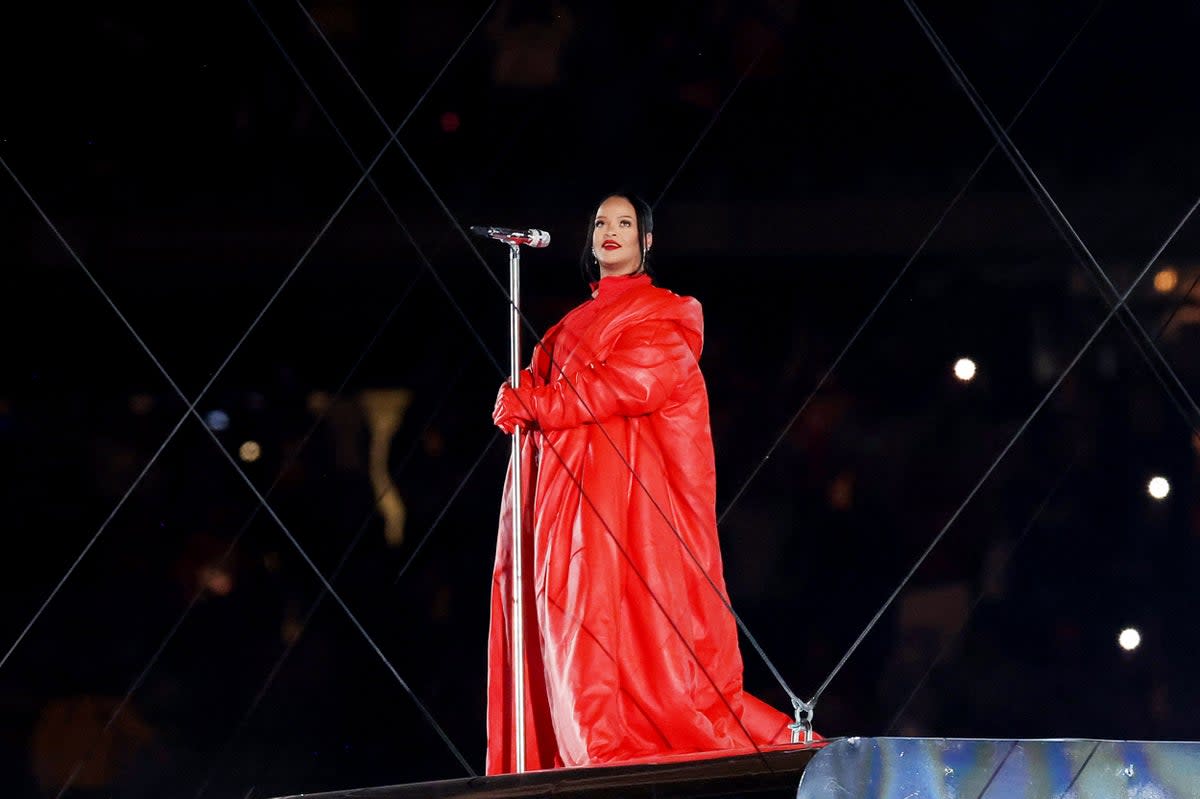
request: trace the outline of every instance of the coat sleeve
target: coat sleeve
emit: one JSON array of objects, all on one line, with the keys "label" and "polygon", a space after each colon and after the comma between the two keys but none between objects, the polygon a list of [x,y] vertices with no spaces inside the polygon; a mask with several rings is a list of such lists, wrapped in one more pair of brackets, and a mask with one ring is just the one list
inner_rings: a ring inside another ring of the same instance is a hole
[{"label": "coat sleeve", "polygon": [[683,379],[695,358],[675,321],[655,320],[632,325],[620,333],[607,357],[541,387],[519,390],[520,399],[539,428],[550,431],[565,429],[605,421],[616,416],[638,416],[650,413],[660,408]]}]

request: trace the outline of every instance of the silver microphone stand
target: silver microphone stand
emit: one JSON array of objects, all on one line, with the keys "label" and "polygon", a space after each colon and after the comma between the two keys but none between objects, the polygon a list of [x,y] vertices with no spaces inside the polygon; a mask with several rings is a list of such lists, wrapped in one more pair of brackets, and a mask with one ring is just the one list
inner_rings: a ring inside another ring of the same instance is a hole
[{"label": "silver microphone stand", "polygon": [[[522,540],[523,482],[521,454],[523,431],[517,426],[512,435],[511,468],[512,547],[512,594],[510,600],[511,626],[510,654],[512,665],[512,685],[516,772],[521,774],[526,770],[525,659],[523,588],[523,553]],[[521,371],[520,300],[520,246],[545,247],[550,243],[550,235],[544,231],[534,229],[522,230],[498,227],[474,226],[470,229],[475,235],[500,241],[509,247],[510,293],[510,383],[513,388],[519,388]]]},{"label": "silver microphone stand", "polygon": [[[522,773],[526,770],[525,731],[523,580],[522,525],[523,490],[521,450],[523,429],[516,427],[512,435],[511,476],[512,540],[511,652],[513,685],[515,753],[516,773]],[[514,389],[520,387],[521,359],[520,311],[520,245],[510,240],[509,245],[510,341],[510,382]]]}]

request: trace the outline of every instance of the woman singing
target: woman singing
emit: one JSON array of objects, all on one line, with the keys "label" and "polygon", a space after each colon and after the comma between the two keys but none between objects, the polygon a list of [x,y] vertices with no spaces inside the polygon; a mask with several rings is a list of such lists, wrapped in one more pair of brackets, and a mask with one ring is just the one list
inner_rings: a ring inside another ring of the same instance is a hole
[{"label": "woman singing", "polygon": [[[735,621],[727,605],[715,519],[715,469],[705,384],[698,365],[704,333],[700,303],[654,286],[645,262],[653,242],[651,209],[637,197],[618,194],[605,198],[589,221],[589,239],[581,260],[592,281],[592,298],[572,310],[544,336],[518,389],[502,385],[493,412],[494,423],[508,434],[517,426],[529,431],[521,454],[526,484],[523,489],[526,768],[609,764],[705,752],[716,755],[789,740],[789,718],[744,692]],[[487,772],[514,771],[510,651],[511,494],[506,488],[493,585],[489,659]]]}]

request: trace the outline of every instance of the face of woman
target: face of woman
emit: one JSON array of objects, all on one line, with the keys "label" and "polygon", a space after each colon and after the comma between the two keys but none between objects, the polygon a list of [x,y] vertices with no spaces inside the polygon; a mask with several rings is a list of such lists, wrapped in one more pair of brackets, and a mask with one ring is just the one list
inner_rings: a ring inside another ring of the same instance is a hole
[{"label": "face of woman", "polygon": [[[597,210],[592,235],[592,248],[599,265],[601,276],[609,276],[631,274],[641,268],[642,258],[635,207],[624,197],[614,196],[605,200]],[[646,244],[648,250],[652,239],[652,234],[648,234]]]}]

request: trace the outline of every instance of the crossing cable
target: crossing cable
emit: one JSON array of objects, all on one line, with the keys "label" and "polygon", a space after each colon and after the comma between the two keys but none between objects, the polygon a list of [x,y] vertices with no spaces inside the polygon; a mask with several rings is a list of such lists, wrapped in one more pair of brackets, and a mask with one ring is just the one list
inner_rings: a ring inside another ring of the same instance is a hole
[{"label": "crossing cable", "polygon": [[1163,321],[1155,335],[1156,341],[1160,338],[1183,306],[1190,298],[1200,280],[1200,270],[1198,270],[1196,275],[1188,289],[1182,296],[1180,300],[1174,307],[1168,317]]},{"label": "crossing cable", "polygon": [[[361,176],[319,231],[317,236],[288,273],[282,282],[194,399],[190,401],[182,394],[186,409],[167,436],[75,559],[10,647],[0,659],[0,670],[8,660],[115,517],[177,434],[188,416],[195,416],[208,431],[208,427],[195,408],[222,374],[244,343],[262,320],[310,254],[388,148],[386,142],[368,166],[368,171]],[[167,377],[173,388],[180,391],[157,358],[66,240],[7,162],[1,155],[0,164],[81,268],[94,287],[101,292],[121,321],[134,336],[137,342],[151,358],[154,365]]]},{"label": "crossing cable", "polygon": [[[177,631],[181,625],[184,619],[190,611],[191,607],[194,607],[195,602],[200,598],[198,597],[194,597],[193,601],[184,612],[182,616],[179,619],[176,624],[168,634],[167,638],[164,640],[155,654],[152,658],[151,661],[139,676],[134,685],[127,694],[123,701],[114,712],[113,716],[110,717],[109,724],[111,725],[112,721],[119,715],[122,710],[124,706],[128,701],[132,694],[148,674],[154,663],[165,648],[166,646]],[[419,255],[421,255],[423,261],[428,269],[434,276],[438,281],[439,285],[443,285],[443,290],[445,290],[445,286],[441,281],[435,270],[432,267],[432,265],[420,250],[416,243],[413,239],[407,228],[399,218],[397,214],[394,209],[383,194],[378,185],[373,178],[370,178],[371,185],[374,187],[384,201],[386,206],[389,211],[393,216],[398,224],[399,223],[402,229],[413,245],[417,250]],[[312,95],[314,100],[318,100],[317,99],[310,86],[303,78],[299,73],[293,60],[287,54],[285,50],[280,46],[281,51],[283,51],[289,63],[297,73],[301,79],[306,89]],[[248,2],[255,14],[257,16],[267,29],[273,40],[279,45],[278,39],[271,30],[269,26],[267,26],[261,15],[258,11],[256,7],[254,7],[253,3],[248,1]],[[475,464],[471,469],[467,476],[455,491],[451,498],[450,502],[452,502],[457,496],[462,487],[478,465],[482,461],[482,457],[478,460],[477,460]],[[260,496],[260,500],[264,503],[259,508],[254,511],[255,515],[257,514],[258,510],[262,508],[266,508],[271,515],[278,521],[282,524],[282,523],[274,512],[268,504],[266,504],[265,498]],[[360,159],[355,156],[355,160],[359,167],[364,169],[364,176],[370,176],[371,169],[378,160],[379,156],[376,157],[375,161],[373,161],[370,167],[364,168]],[[338,136],[351,152],[352,155],[354,155],[352,148],[350,148],[348,142],[334,124],[334,128]],[[324,106],[317,101],[318,106],[322,112],[332,124],[332,119],[330,118],[328,113]],[[418,552],[421,545],[422,546],[428,539],[430,534],[432,534],[434,528],[431,528],[426,535],[422,540],[418,547]],[[483,343],[482,339],[478,335],[476,330],[472,327],[468,320],[468,326],[472,328],[472,332],[476,334],[476,337],[482,345]],[[75,772],[70,776],[74,777],[78,771],[86,762],[86,760],[76,766]],[[439,521],[449,506],[449,502],[440,515],[435,523],[434,527],[436,527],[437,521]],[[335,598],[342,604],[344,609],[349,613],[349,610],[335,593]],[[326,592],[332,591],[332,585],[326,583],[325,588]],[[406,569],[412,562],[412,557],[410,559],[403,569],[401,571],[402,575],[405,568]],[[401,123],[401,127],[407,122],[412,112],[410,111],[409,117],[405,118],[404,122]],[[491,357],[491,354],[489,350],[487,350],[486,345],[484,345],[485,353]],[[301,554],[305,557],[306,561],[308,559],[306,554],[301,549]],[[63,789],[65,791],[70,784],[71,780],[69,780],[67,784]],[[380,331],[381,332],[383,328],[381,327],[379,332],[378,330],[376,334],[377,339]],[[393,314],[398,306],[398,304],[393,310],[389,317]],[[231,547],[230,552],[233,546],[236,546],[236,536],[234,543]],[[353,619],[353,615],[350,614],[353,621],[357,624],[357,620]],[[193,403],[193,408],[191,409],[194,413],[194,406],[196,403]],[[497,435],[493,435],[493,443]],[[200,397],[197,397],[196,402],[199,402]],[[234,463],[236,469],[236,464],[231,459],[231,463]],[[298,543],[294,541],[292,542],[298,546]],[[447,744],[450,744],[449,740],[446,739]],[[460,762],[462,760],[461,755],[459,755]],[[312,247],[310,245],[309,251],[311,252]],[[399,674],[394,675],[399,679]],[[393,139],[395,136],[395,130],[393,133]],[[164,448],[166,445],[169,441],[164,443]],[[414,552],[413,557],[418,553]],[[401,679],[401,684],[404,685],[403,681]],[[440,77],[442,73],[439,73],[438,77]],[[422,101],[418,100],[418,105]],[[489,447],[490,449],[491,442],[489,442]],[[421,99],[424,100],[424,94]],[[369,343],[368,348],[369,349],[371,345]],[[362,356],[365,357],[365,351]],[[693,657],[695,657],[695,653],[693,652]],[[749,735],[747,731],[747,736],[749,739]],[[239,531],[238,538],[241,534]],[[459,308],[460,314],[461,312],[461,308]],[[380,652],[380,656],[382,657],[382,653]],[[432,723],[432,719],[430,716],[430,720]],[[492,358],[493,362],[496,359]],[[485,454],[488,449],[485,449]],[[413,699],[416,699],[415,694]],[[363,630],[364,634],[365,636],[365,630]],[[324,228],[327,229],[328,225]],[[285,528],[285,534],[287,531]],[[317,576],[320,576],[319,572]],[[732,708],[730,708],[730,709],[732,713]],[[751,738],[751,744],[753,741]],[[351,549],[353,546],[352,542]],[[399,578],[398,574],[397,581]],[[427,90],[426,94],[429,92]],[[374,342],[372,340],[372,345]],[[248,520],[247,524],[250,522]],[[347,551],[347,556],[349,553]],[[390,668],[390,663],[388,665]],[[405,685],[406,689],[408,687]],[[711,676],[709,679],[711,680]],[[464,762],[464,766],[466,765]],[[386,320],[385,325],[386,327]],[[361,363],[361,356],[360,361]],[[361,179],[360,182],[361,185]],[[315,241],[314,244],[315,247]],[[340,394],[340,388],[339,391]],[[665,615],[665,609],[664,612]],[[386,663],[386,657],[385,660]]]},{"label": "crossing cable", "polygon": [[[80,770],[89,763],[109,730],[121,715],[134,695],[141,687],[185,621],[208,591],[203,586],[199,586],[120,701],[110,714],[87,752],[76,763],[58,795],[60,799],[74,782]],[[299,457],[304,448],[326,418],[333,404],[339,398],[394,315],[408,297],[417,281],[413,281],[394,306],[388,316],[347,373],[334,393],[330,405],[321,411],[284,462],[265,494],[269,498]],[[262,506],[256,506],[232,538],[216,563],[223,566],[232,555],[261,510]],[[343,564],[355,548],[374,510],[390,489],[385,489],[373,502],[359,529],[330,580],[335,582]],[[448,391],[431,414],[424,429],[428,428],[450,396]],[[414,442],[396,468],[402,469],[414,452],[418,442]],[[452,381],[452,386],[462,374],[461,369]]]},{"label": "crossing cable", "polygon": [[984,796],[991,787],[1010,758],[1017,748],[1018,744],[1018,740],[1013,740],[999,763],[983,786],[976,799],[983,799]]},{"label": "crossing cable", "polygon": [[[719,599],[729,611],[738,625],[754,645],[795,706],[801,701],[759,646],[729,602],[688,545],[671,520],[604,427],[547,348],[543,348],[549,359],[640,487],[645,496],[649,499]],[[665,607],[635,566],[617,537],[584,490],[582,483],[566,466],[565,460],[549,440],[544,439],[601,522],[631,568],[643,583],[664,616],[722,700],[755,749],[761,751],[739,716],[733,709],[675,622],[668,614]],[[517,307],[507,290],[494,274],[459,222],[397,136],[393,132],[392,140],[478,259],[485,271],[513,307]],[[320,26],[300,1],[296,4],[381,123],[390,130],[389,124]],[[533,325],[520,308],[516,308],[521,320],[539,345],[543,342]],[[279,47],[283,46],[276,37],[272,37]]]},{"label": "crossing cable", "polygon": [[[713,679],[708,673],[698,656],[688,643],[674,621],[669,617],[657,596],[655,596],[652,590],[646,582],[644,576],[641,575],[633,564],[628,555],[620,545],[616,538],[616,536],[606,522],[600,516],[598,509],[596,512],[598,517],[604,525],[609,535],[617,544],[626,560],[630,560],[631,569],[646,586],[647,590],[651,595],[653,599],[662,611],[667,620],[681,640],[683,644],[689,651],[689,653],[695,661],[697,665],[721,697],[722,701],[740,727],[741,727],[747,738],[755,749],[761,753],[761,751],[751,735],[749,733],[741,719],[734,711],[728,700],[724,695],[720,693],[720,690]],[[388,129],[390,134],[390,138],[388,144],[394,143],[405,155],[418,173],[442,206],[447,212],[455,223],[456,227],[462,232],[465,239],[465,231],[462,231],[461,225],[458,225],[457,221],[441,201],[441,199],[420,170],[408,154],[407,151],[400,142],[398,138],[398,129],[392,129],[388,123],[383,118],[381,114],[379,114],[378,110],[370,100],[368,96],[367,100],[371,105],[376,114]],[[468,243],[485,268],[486,272],[495,279],[494,275],[492,275],[490,268],[488,268],[486,262],[478,252],[471,241],[467,239]],[[361,86],[349,71],[348,68],[338,55],[338,61],[347,72],[358,89],[362,92]],[[272,42],[275,43],[276,47],[282,51],[286,55],[286,50],[277,36],[271,35]],[[301,5],[302,10],[313,25],[324,38],[323,32],[312,18],[307,14],[307,10]],[[575,475],[571,474],[571,478],[576,482],[585,498],[589,504],[592,504],[591,500],[584,493],[581,485]],[[719,591],[716,587],[712,580],[705,571],[701,568],[701,572],[717,592],[719,597],[721,596]],[[682,538],[676,530],[675,533],[680,540],[681,544],[683,544],[685,548],[692,556],[693,560],[697,562],[697,566],[699,566],[698,561],[683,541]],[[258,15],[261,23],[269,29],[269,25],[261,15]],[[533,328],[532,327],[528,319],[522,314],[522,318],[527,327]],[[294,69],[296,69],[294,60],[289,57],[286,58],[290,64],[292,64]],[[555,449],[554,455],[559,458],[560,462],[562,461],[561,456]],[[348,144],[344,136],[339,136],[343,143],[348,145]],[[471,325],[470,320],[466,318],[464,313],[464,320],[470,327]],[[482,338],[476,333],[476,340],[482,343]],[[451,294],[447,291],[447,295],[453,303],[454,301]],[[663,514],[666,519],[665,512],[659,507],[659,512]],[[632,473],[632,469],[626,460],[626,465]],[[728,608],[728,602],[722,596],[722,599]],[[671,526],[674,532],[674,527],[670,523],[669,518],[667,524]],[[793,698],[793,703],[799,701],[798,698]],[[618,451],[618,453],[624,461],[624,456]],[[610,443],[615,447],[615,442],[612,442],[610,437]],[[643,485],[643,490],[647,490],[647,495],[650,496],[648,491]],[[789,690],[789,694],[791,689],[787,689],[785,684],[785,690]],[[432,269],[432,264],[429,264],[431,271]],[[500,290],[504,291],[502,285]],[[652,503],[654,500],[652,496],[651,496]],[[507,292],[505,291],[505,295],[507,296]],[[574,386],[572,385],[572,389],[574,390]],[[633,474],[636,478],[637,474]],[[593,504],[593,508],[595,511],[595,507]],[[332,45],[329,46],[332,50]],[[533,333],[536,337],[536,332]],[[592,415],[595,420],[594,413],[593,415]],[[657,508],[657,503],[655,501],[656,506]],[[328,40],[326,40],[326,41],[328,45]],[[336,51],[334,51],[334,52],[336,56]],[[641,482],[639,477],[639,483]],[[462,485],[460,484],[460,490]],[[269,507],[267,511],[270,511]],[[336,594],[334,594],[334,595],[336,599]],[[460,763],[461,761],[461,755],[460,757]],[[791,695],[794,697],[794,694]],[[607,430],[606,435],[607,437]]]},{"label": "crossing cable", "polygon": [[[936,668],[949,652],[953,644],[966,633],[966,626],[986,595],[986,590],[980,590],[973,601],[961,628],[944,642],[939,652],[916,684],[906,700],[894,715],[886,730],[888,734],[892,734],[917,694],[922,690]],[[1074,454],[1048,493],[1037,507],[1017,538],[1004,554],[996,569],[1003,570],[1010,564],[1017,550],[1028,536],[1047,507],[1066,481],[1082,454],[1082,447],[1076,447]],[[1155,342],[1159,341],[1170,323],[1182,307],[1186,304],[1200,279],[1200,271],[1187,290],[1182,294],[1156,332],[1154,338]]]},{"label": "crossing cable", "polygon": [[416,545],[410,555],[393,580],[393,585],[398,584],[430,539],[433,533],[439,526],[442,520],[467,484],[487,454],[494,446],[500,435],[500,430],[495,430],[489,439],[487,444],[460,481],[447,500],[429,528]]},{"label": "crossing cable", "polygon": [[[311,604],[298,626],[297,634],[291,638],[270,669],[262,684],[225,744],[214,758],[205,778],[194,795],[194,799],[200,799],[211,783],[221,763],[228,755],[275,682],[283,667],[294,651],[327,596],[323,589]],[[415,559],[417,554],[429,540],[456,499],[465,484],[473,475],[499,438],[499,430],[492,435],[487,447],[471,466],[460,484],[450,496],[420,540],[405,565],[405,570]],[[330,580],[335,583],[369,527],[375,508],[391,489],[383,489],[374,499],[370,507],[366,510],[360,523],[330,576]],[[421,435],[431,427],[433,421],[452,394],[453,386],[446,393],[436,410],[431,413],[424,427],[395,468],[401,471],[420,445]]]},{"label": "crossing cable", "polygon": [[928,557],[938,545],[974,497],[990,477],[1062,383],[1114,317],[1161,255],[1190,219],[1200,204],[1198,198],[1178,223],[1123,294],[1118,299],[1118,303],[1107,311],[1104,317],[1052,384],[957,508],[881,606],[820,686],[808,704],[814,706],[831,683]]},{"label": "crossing cable", "polygon": [[[1100,741],[1095,741],[1087,756],[1083,761],[1064,790],[1057,794],[1056,799],[1065,799],[1073,794],[1073,790],[1078,780],[1091,762],[1101,743]],[[994,783],[1005,765],[1017,748],[1020,742],[1014,739],[995,769],[976,796],[976,799],[983,799]]]},{"label": "crossing cable", "polygon": [[1074,795],[1073,790],[1076,784],[1084,772],[1090,765],[1096,753],[1101,745],[1102,741],[1095,741],[1089,753],[1080,766],[1077,772],[1073,775],[1072,779],[1056,799],[1064,799]]},{"label": "crossing cable", "polygon": [[[614,545],[620,553],[631,571],[646,590],[652,600],[690,655],[698,668],[704,676],[760,758],[765,768],[774,774],[774,769],[770,762],[766,759],[762,749],[749,731],[742,718],[733,708],[728,698],[712,676],[680,628],[676,620],[671,617],[662,601],[654,591],[645,575],[639,570],[623,544],[604,517],[599,508],[584,489],[582,482],[571,470],[566,461],[549,437],[542,436],[544,443],[551,451],[564,471],[580,491],[581,496],[604,527]],[[604,648],[605,654],[615,661],[615,657]],[[633,694],[626,694],[626,698],[636,702]],[[701,567],[700,572],[707,574]]]},{"label": "crossing cable", "polygon": [[[351,622],[397,681],[409,694],[424,716],[468,773],[475,777],[474,771],[424,704],[383,653],[381,649],[270,504],[262,493],[237,462],[233,455],[223,446],[216,432],[208,426],[196,407],[204,392],[190,401],[165,367],[61,233],[1,156],[0,165],[5,168],[70,255],[161,374],[173,391],[189,407],[173,431],[178,430],[188,416],[195,418],[259,502],[279,527],[281,531],[336,602],[344,610]],[[99,532],[89,543],[75,565],[98,538]],[[136,481],[126,493],[123,502],[137,485]],[[160,455],[170,438],[158,449]],[[69,571],[59,583],[59,589],[68,575]],[[42,611],[52,598],[53,594],[43,606]],[[151,464],[140,475],[145,474]]]},{"label": "crossing cable", "polygon": [[[989,592],[987,586],[980,586],[967,611],[961,626],[944,640],[936,656],[917,682],[907,698],[893,716],[885,731],[885,735],[892,735],[917,694],[923,689],[933,672],[949,653],[953,645],[965,636],[967,627],[973,615]],[[1029,536],[1044,512],[1061,489],[1078,461],[1081,451],[1078,447],[1068,464],[1038,505],[1012,544],[1006,548],[995,568],[998,573],[1008,568],[1017,551]]]},{"label": "crossing cable", "polygon": [[[943,211],[867,314],[859,324],[812,389],[778,434],[763,456],[742,483],[718,518],[718,524],[724,521],[792,429],[814,399],[822,390],[867,327],[936,234],[999,147],[994,143]],[[1014,127],[1104,4],[1106,0],[1099,0],[1077,30],[1071,37],[1007,125],[1006,131]]]},{"label": "crossing cable", "polygon": [[[405,155],[421,177],[434,195],[440,202],[440,198],[431,185],[408,154],[406,150],[396,137],[397,131],[392,131],[390,126],[366,93],[358,81],[332,45],[325,36],[323,31],[315,20],[308,13],[307,9],[300,3],[299,6],[314,28],[333,53],[335,57],[353,83],[369,104],[379,120],[391,131],[392,139]],[[625,461],[625,465],[633,475],[637,479],[643,490],[655,505],[661,515],[662,514],[667,523],[686,550],[702,573],[719,596],[721,595],[715,584],[707,573],[701,568],[697,558],[683,540],[681,536],[670,521],[661,507],[641,481],[640,477],[636,474],[629,463],[625,460],[624,455],[616,447],[615,443],[609,437],[609,441],[617,451],[618,455]],[[295,62],[287,52],[281,41],[274,33],[266,21],[254,6],[252,0],[247,0],[247,2],[268,32],[272,41],[284,56],[286,61],[290,64],[300,78],[303,84],[320,108],[324,109],[324,105],[320,103],[312,89],[310,84],[304,79]],[[775,675],[794,702],[799,700],[790,689],[777,670],[763,652],[752,635],[742,622],[735,612],[734,617],[742,628],[743,631],[762,656],[767,665]],[[447,296],[463,318],[464,321],[471,330],[475,338],[486,351],[487,347],[474,325],[462,310],[447,287],[437,278],[439,283],[443,288]],[[330,123],[338,133],[338,138],[340,139],[357,161],[357,157],[354,154],[353,150],[345,136],[342,135],[330,116],[326,112],[326,116]],[[467,242],[472,248],[482,264],[484,265],[489,275],[493,274],[487,267],[487,262],[473,245],[468,237]],[[535,337],[540,345],[541,340],[527,318],[522,313],[522,320],[526,326]],[[396,577],[397,582],[412,562],[411,558],[401,570]],[[436,270],[427,259],[425,262],[428,269],[436,278],[437,274]],[[442,207],[457,225],[457,220],[442,203]],[[493,363],[497,366],[497,370],[503,374],[506,371],[493,359]],[[459,485],[454,494],[456,496],[466,482],[464,479]],[[729,605],[728,601],[721,597],[728,609],[733,613],[732,609]],[[588,412],[592,419],[598,423],[594,415],[588,407]],[[578,393],[576,390],[576,395],[586,407],[586,403],[582,397],[578,397]],[[375,184],[376,189],[383,198],[382,190]],[[608,531],[610,536],[613,536],[615,541],[615,535],[609,527]],[[484,451],[490,448],[491,444],[490,440]],[[577,484],[582,492],[582,485],[576,480]],[[508,297],[507,292],[501,285],[501,289]],[[554,361],[552,354],[550,357],[552,364]],[[561,373],[562,369],[555,363]],[[575,390],[573,385],[571,385],[572,390]],[[413,552],[414,558],[417,553]],[[699,660],[697,656],[697,662],[699,665]],[[592,502],[589,497],[589,504]],[[608,435],[607,430],[604,435]],[[695,658],[696,653],[692,653]],[[600,429],[604,430],[601,425]],[[575,476],[571,475],[574,480]],[[509,300],[511,304],[511,296]],[[461,232],[461,225],[459,229]],[[388,206],[391,207],[389,202]],[[559,458],[561,462],[561,456]]]},{"label": "crossing cable", "polygon": [[651,208],[656,209],[713,127],[727,106],[766,53],[770,46],[770,40],[768,40],[743,72],[733,87],[702,130],[678,167],[664,186],[657,197],[652,203]]},{"label": "crossing cable", "polygon": [[[145,680],[192,610],[206,593],[206,589],[201,584],[194,592],[189,602],[151,657],[148,663],[136,677],[130,689],[110,713],[105,723],[95,735],[92,742],[85,752],[75,763],[56,795],[56,799],[61,799],[73,785],[81,770],[90,762],[104,741],[105,737],[128,705],[135,691]],[[232,543],[222,556],[221,563],[232,553]]]},{"label": "crossing cable", "polygon": [[[386,210],[416,253],[426,273],[430,275],[466,324],[467,329],[476,339],[484,353],[499,370],[504,371],[502,366],[463,309],[454,299],[449,289],[375,178],[372,169],[367,167],[300,69],[264,17],[253,0],[245,0],[248,6],[278,50],[357,167],[369,176],[368,183],[380,199]],[[448,60],[445,67],[437,73],[433,82],[413,106],[397,128],[397,133],[406,125],[436,83],[495,5],[493,0]],[[391,145],[390,138],[384,148]]]},{"label": "crossing cable", "polygon": [[[462,308],[456,301],[422,249],[373,176],[367,180],[418,255],[425,269],[449,298],[453,307],[467,324],[468,329],[480,345],[484,353],[498,369],[502,368]],[[418,273],[402,291],[401,295],[366,345],[333,395],[334,402],[340,397],[349,381],[378,341],[419,281],[422,273]],[[115,709],[100,734],[101,737],[121,713],[128,700],[144,681],[168,644],[203,594],[201,589],[183,610],[178,619],[129,690],[124,700]],[[284,51],[285,58],[310,96],[358,167],[365,172],[369,171],[290,56]],[[495,435],[439,514],[432,527],[423,537],[396,579],[397,582],[411,564],[455,499],[494,441]],[[306,433],[267,491],[266,496],[270,496],[292,463],[296,460],[316,429],[325,420],[326,412],[322,411]],[[250,525],[257,517],[261,507],[256,507],[233,538],[219,562],[224,562],[231,554]],[[274,31],[268,26],[256,6],[248,0],[251,9],[258,18],[271,38],[277,41]]]},{"label": "crossing cable", "polygon": [[[252,483],[198,414],[196,406],[222,373],[344,208],[377,164],[390,145],[389,139],[366,167],[362,175],[323,226],[307,249],[194,400],[190,403],[149,347],[93,275],[6,161],[0,156],[0,164],[9,175],[110,306],[154,364],[188,406],[185,412],[104,521],[0,660],[1,669],[50,604],[181,428],[190,414],[198,420],[277,522],[301,555],[324,581],[323,576]],[[467,771],[475,774],[424,706],[391,665],[337,594],[333,593],[394,676],[409,693]],[[482,16],[450,58],[455,57],[482,21]],[[432,88],[431,83],[418,102],[422,102]],[[406,123],[415,110],[415,105],[405,118]],[[448,62],[435,79],[439,78],[449,66]]]},{"label": "crossing cable", "polygon": [[[770,47],[769,39],[760,49],[702,130],[678,167],[664,186],[651,206],[652,210],[656,209],[680,175],[740,88],[754,70]],[[804,707],[804,702],[789,685],[775,664],[741,617],[727,600],[717,590],[717,593],[734,619],[740,631],[788,697],[793,707],[793,712],[799,714]],[[724,517],[723,513],[717,520],[718,530]],[[632,474],[632,466],[626,463]],[[695,555],[691,558],[696,561]]]},{"label": "crossing cable", "polygon": [[[220,763],[227,755],[264,699],[313,618],[328,594],[323,588],[308,610],[299,625],[299,632],[279,656],[228,741],[216,758],[206,778],[193,798],[199,799],[207,789]],[[432,536],[461,491],[499,439],[501,434],[497,431],[491,437],[487,446],[469,469],[462,481],[446,502],[401,571],[401,577],[414,560],[418,552]],[[347,547],[330,579],[335,581],[367,529],[368,515]],[[377,500],[382,498],[382,492]]]},{"label": "crossing cable", "polygon": [[[819,688],[809,704],[814,705],[862,642],[948,531],[974,496],[988,479],[1059,386],[1111,320],[1116,317],[1140,282],[1153,266],[1166,248],[1190,219],[1200,203],[1199,198],[1188,211],[1123,294],[1118,294],[1116,304],[1111,304],[1104,318],[1007,443],[966,497],[892,593],[885,601]],[[970,85],[932,28],[910,0],[903,0],[924,32],[965,90]],[[1008,155],[1011,143],[1005,135],[997,135],[998,142]],[[987,108],[973,95],[973,88],[968,93],[978,108]],[[1158,354],[1158,348],[1150,341],[1150,348]],[[988,113],[989,126],[996,130]],[[1084,243],[1075,235],[1075,239],[1081,247]],[[1144,330],[1134,319],[1134,323],[1144,334]],[[1070,226],[1062,215],[1062,222]]]},{"label": "crossing cable", "polygon": [[[434,278],[487,356],[499,371],[503,369],[450,291],[400,217],[376,180],[372,177],[369,182],[414,248],[427,272]],[[220,763],[226,756],[263,700],[298,642],[299,638],[289,643],[274,665],[228,741],[214,760],[214,764],[195,795],[197,799],[206,791]],[[499,437],[496,431],[448,498],[399,571],[392,584],[397,584],[429,541],[456,500]],[[423,274],[419,272],[403,291],[401,296],[361,353],[358,359],[333,395],[334,402],[340,396],[349,380],[380,338]],[[367,169],[353,148],[290,55],[284,50],[283,55],[319,110],[360,169]],[[375,506],[386,496],[386,490],[374,500],[372,508],[343,554],[338,566],[330,576],[335,583],[344,563],[357,547]],[[324,420],[326,414],[323,410],[317,421],[303,438],[286,466],[281,470],[274,487],[304,447],[319,423]],[[301,635],[327,594],[322,591],[300,625]],[[221,561],[227,558],[245,530],[262,508],[256,507],[237,535]],[[253,4],[248,3],[271,39],[278,42],[276,35]],[[427,429],[453,392],[451,388],[445,395],[423,429]],[[415,444],[402,459],[396,469],[402,469],[414,450]],[[460,369],[458,374],[451,382],[455,384],[464,371]],[[190,607],[183,612],[184,617],[190,611]],[[153,661],[146,670],[152,667]]]},{"label": "crossing cable", "polygon": [[[576,397],[620,459],[641,490],[650,501],[720,601],[731,614],[738,627],[752,644],[791,701],[794,708],[799,708],[803,702],[791,688],[757,642],[731,604],[688,545],[665,511],[588,405],[548,348],[543,347],[552,365]],[[394,133],[392,140],[482,266],[489,277],[511,306],[516,306],[507,290],[495,275],[480,252],[427,177]],[[390,125],[322,29],[299,0],[298,6],[382,125],[390,130]],[[538,345],[542,345],[542,339],[528,318],[520,308],[515,308],[521,321]],[[616,538],[610,528],[608,533]]]},{"label": "crossing cable", "polygon": [[[1069,247],[1098,285],[1106,303],[1118,311],[1117,317],[1147,365],[1183,418],[1195,433],[1200,422],[1200,407],[1131,309],[1114,300],[1120,296],[1118,290],[1007,133],[1000,129],[988,107],[924,15],[912,0],[903,0],[933,46],[1022,178]],[[1168,376],[1191,409],[1185,409],[1167,381]]]}]

